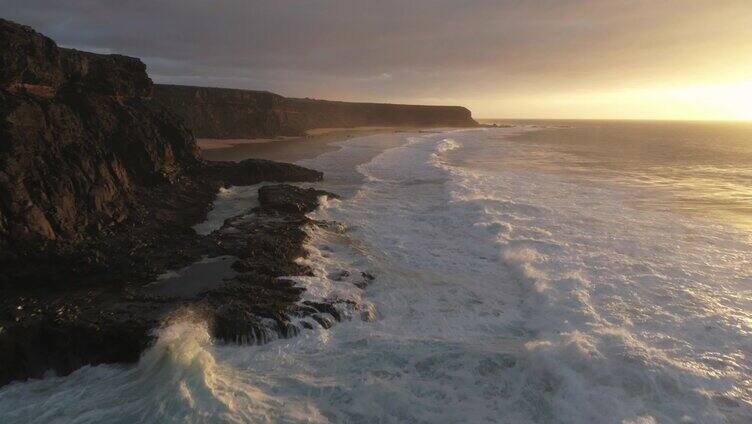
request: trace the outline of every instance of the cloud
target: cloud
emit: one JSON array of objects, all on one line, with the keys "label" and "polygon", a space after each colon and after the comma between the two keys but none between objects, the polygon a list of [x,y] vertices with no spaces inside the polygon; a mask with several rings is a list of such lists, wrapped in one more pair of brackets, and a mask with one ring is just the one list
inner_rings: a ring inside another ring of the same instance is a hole
[{"label": "cloud", "polygon": [[510,0],[390,0],[372,1],[338,0],[278,1],[204,0],[118,1],[68,0],[4,0],[3,17],[28,24],[66,46],[99,51],[113,51],[143,58],[156,81],[272,90],[288,95],[370,100],[455,99],[472,102],[475,97],[536,94],[602,87],[679,76],[689,79],[702,75],[740,72],[739,64],[727,65],[734,54],[752,67],[752,2],[745,0],[683,1],[550,0],[532,1]]}]

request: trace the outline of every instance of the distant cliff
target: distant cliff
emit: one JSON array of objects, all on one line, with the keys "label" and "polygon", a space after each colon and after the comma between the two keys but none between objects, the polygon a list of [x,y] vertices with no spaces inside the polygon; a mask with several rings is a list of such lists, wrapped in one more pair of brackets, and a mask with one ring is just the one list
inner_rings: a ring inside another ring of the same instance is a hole
[{"label": "distant cliff", "polygon": [[197,137],[221,138],[267,137],[279,135],[294,135],[298,132],[286,125],[286,117],[284,113],[284,97],[272,93],[261,91],[256,91],[155,84],[154,89],[154,99],[181,117]]},{"label": "distant cliff", "polygon": [[283,135],[299,135],[310,129],[319,128],[377,126],[429,127],[467,127],[477,125],[467,108],[455,106],[431,106],[344,102],[309,99],[286,98],[269,92],[232,89],[168,85],[155,85],[154,98],[176,114],[182,117],[198,138],[247,138]]},{"label": "distant cliff", "polygon": [[317,128],[372,126],[439,127],[469,127],[478,125],[471,117],[471,113],[467,108],[456,106],[434,106],[347,102],[306,99],[286,98],[283,103],[287,123],[290,127],[305,130]]}]

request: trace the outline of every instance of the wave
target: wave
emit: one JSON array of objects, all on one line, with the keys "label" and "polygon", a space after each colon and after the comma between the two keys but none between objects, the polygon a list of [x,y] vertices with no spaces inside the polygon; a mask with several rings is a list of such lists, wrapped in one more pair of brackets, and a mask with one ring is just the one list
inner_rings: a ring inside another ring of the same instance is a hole
[{"label": "wave", "polygon": [[[721,258],[728,254],[747,260],[749,245],[738,251],[726,241],[739,237],[721,232],[713,225],[665,212],[643,211],[628,207],[623,200],[631,194],[620,189],[565,181],[549,175],[498,166],[475,169],[464,161],[466,149],[486,149],[489,157],[502,157],[507,144],[497,139],[492,149],[476,131],[409,139],[403,146],[390,149],[358,168],[367,180],[353,201],[339,206],[333,218],[359,223],[358,237],[366,242],[377,269],[387,269],[388,289],[399,294],[373,292],[383,324],[409,340],[417,336],[452,341],[430,366],[430,380],[443,374],[452,374],[456,384],[444,386],[428,384],[427,393],[406,395],[415,408],[404,416],[431,421],[430,407],[420,408],[433,390],[451,409],[449,399],[474,395],[473,413],[443,416],[440,421],[494,416],[500,404],[514,420],[541,422],[743,422],[752,416],[749,388],[743,377],[751,368],[742,351],[748,326],[743,323],[749,310],[739,303],[719,313],[718,306],[731,300],[725,295],[741,288],[735,281],[744,281],[743,273],[712,265],[707,258]],[[494,380],[474,389],[467,385],[490,362],[498,365]],[[713,246],[696,245],[697,236],[712,234]],[[410,354],[418,358],[426,353],[416,346]],[[413,364],[420,372],[422,361]],[[407,314],[409,320],[393,318]],[[716,283],[714,292],[707,281]],[[403,378],[399,383],[411,387]]]},{"label": "wave", "polygon": [[[321,328],[261,346],[218,346],[211,343],[204,323],[188,315],[170,321],[137,365],[85,367],[71,375],[15,384],[0,390],[2,422],[170,422],[522,422],[559,423],[748,422],[752,416],[751,366],[749,283],[750,241],[726,229],[702,220],[662,211],[634,209],[625,202],[633,193],[606,185],[567,181],[545,173],[503,166],[505,151],[531,148],[506,139],[520,129],[486,129],[414,136],[398,142],[374,137],[350,142],[306,165],[339,172],[336,184],[358,181],[353,194],[326,204],[310,216],[330,225],[309,229],[308,259],[314,275],[297,278],[313,299],[341,299],[339,313],[352,320],[326,331]],[[353,166],[363,178],[355,178],[341,166],[355,156],[365,160]],[[378,276],[366,289],[355,284],[363,272]],[[369,148],[378,144],[388,147],[375,156]],[[471,158],[484,157],[484,167],[474,167]]]},{"label": "wave", "polygon": [[[711,223],[681,218],[673,214],[638,210],[623,206],[624,191],[568,183],[544,174],[504,170],[500,165],[497,172],[442,165],[452,176],[448,185],[454,203],[476,212],[472,226],[489,229],[497,239],[498,253],[508,274],[521,288],[520,306],[530,338],[525,343],[523,386],[537,387],[536,400],[551,409],[550,420],[568,422],[742,422],[752,417],[751,388],[742,376],[752,371],[750,362],[741,356],[750,326],[734,327],[750,317],[745,305],[727,297],[729,293],[744,291],[742,272],[718,266],[729,253],[749,261],[750,246],[738,251],[725,241],[739,238],[734,234],[725,234]],[[693,234],[714,234],[717,244],[700,246],[693,242]]]},{"label": "wave", "polygon": [[[0,409],[3,423],[93,423],[104,422],[123,423],[146,422],[214,422],[218,419],[227,422],[245,422],[259,418],[257,414],[270,399],[253,387],[234,377],[232,370],[217,363],[206,324],[185,310],[181,316],[174,318],[156,333],[156,343],[144,352],[136,366],[101,365],[97,366],[86,366],[65,377],[53,377],[21,383],[14,383],[0,392]],[[242,407],[243,403],[252,404],[253,408]]]}]

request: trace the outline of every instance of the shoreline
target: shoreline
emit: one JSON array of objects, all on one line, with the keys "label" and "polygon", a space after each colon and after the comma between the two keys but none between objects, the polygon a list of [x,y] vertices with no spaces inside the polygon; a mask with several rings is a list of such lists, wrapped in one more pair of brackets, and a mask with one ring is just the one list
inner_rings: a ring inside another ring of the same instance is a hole
[{"label": "shoreline", "polygon": [[[258,189],[259,204],[250,218],[247,211],[226,219],[221,227],[206,235],[197,234],[185,227],[200,217],[191,209],[191,220],[183,219],[170,230],[180,234],[174,241],[159,240],[140,254],[153,260],[147,270],[136,267],[137,274],[115,270],[107,282],[95,274],[86,285],[70,290],[51,285],[6,291],[7,297],[0,307],[9,316],[0,339],[0,360],[9,366],[0,368],[0,387],[12,382],[41,377],[51,369],[62,377],[84,366],[106,363],[135,363],[155,341],[155,331],[177,318],[192,317],[210,322],[209,334],[221,341],[242,344],[261,344],[276,338],[289,338],[316,327],[329,328],[342,319],[336,305],[324,299],[313,302],[302,298],[303,289],[284,276],[306,275],[307,271],[297,263],[296,258],[308,256],[304,248],[307,236],[302,227],[319,224],[304,215],[318,207],[319,196],[340,197],[331,192],[280,184],[285,181],[319,181],[323,176],[321,172],[291,164],[339,149],[331,143],[374,134],[411,132],[406,129],[334,130],[292,140],[265,142],[252,141],[241,145],[242,158],[233,157],[234,161],[207,161],[205,165],[223,176],[223,186],[252,186],[263,181],[276,182]],[[117,255],[117,246],[101,245],[98,251],[106,256]],[[211,208],[197,201],[204,221]],[[220,277],[214,281],[193,281],[213,273]],[[364,273],[359,286],[365,287],[374,277]],[[233,155],[238,149],[231,147],[201,152],[221,151]],[[172,212],[175,217],[183,217],[185,210],[178,208]],[[218,195],[201,192],[206,201]],[[168,248],[161,254],[154,251],[159,245]],[[45,334],[54,330],[55,337],[51,339]],[[196,194],[184,193],[184,197],[192,199]],[[242,168],[250,173],[235,175]],[[306,177],[296,177],[295,172],[304,173]],[[153,224],[143,231],[153,231]],[[34,358],[28,364],[23,358]]]},{"label": "shoreline", "polygon": [[[192,309],[209,323],[210,336],[226,342],[241,344],[291,337],[311,328],[328,328],[341,318],[336,301],[303,299],[304,289],[283,278],[311,273],[297,259],[305,256],[306,227],[322,224],[305,215],[316,208],[321,197],[338,198],[338,194],[283,183],[315,182],[324,178],[321,172],[288,162],[301,162],[337,148],[334,142],[371,134],[422,131],[411,126],[477,125],[465,107],[354,103],[285,98],[268,92],[154,85],[140,59],[119,55],[106,55],[61,48],[52,40],[24,25],[0,19],[0,42],[7,47],[8,72],[0,76],[0,122],[0,133],[7,145],[0,154],[0,162],[7,164],[0,179],[0,264],[3,268],[0,280],[0,387],[12,381],[42,377],[51,371],[63,376],[85,365],[137,362],[142,352],[155,341],[155,331],[186,309]],[[224,220],[221,227],[209,234],[198,234],[192,227],[205,220],[221,187],[261,185],[256,191],[259,205]],[[203,133],[228,139],[195,142],[196,126],[203,122],[213,129]],[[219,263],[192,266],[207,257],[222,257],[233,264]],[[212,275],[208,285],[185,283],[196,275]],[[181,101],[186,93],[192,99],[196,93],[207,95],[203,102]],[[303,136],[292,139],[274,136],[296,134],[315,127]],[[238,139],[248,136],[270,136],[276,139]],[[352,281],[360,288],[368,281]],[[179,273],[185,278],[169,281]]]},{"label": "shoreline", "polygon": [[339,147],[331,145],[334,143],[377,134],[414,132],[418,133],[433,132],[431,128],[411,127],[356,127],[352,128],[321,128],[306,131],[307,135],[296,137],[261,138],[251,139],[197,139],[197,144],[200,150],[200,158],[210,161],[226,161],[237,162],[247,159],[263,159],[291,163],[314,158],[322,154],[338,150]]}]

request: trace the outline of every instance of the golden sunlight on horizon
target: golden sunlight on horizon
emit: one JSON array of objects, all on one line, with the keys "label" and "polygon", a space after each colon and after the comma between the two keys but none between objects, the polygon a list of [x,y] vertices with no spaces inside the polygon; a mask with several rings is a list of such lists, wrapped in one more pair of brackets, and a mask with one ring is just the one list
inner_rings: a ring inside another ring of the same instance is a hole
[{"label": "golden sunlight on horizon", "polygon": [[686,85],[684,86],[670,84],[627,88],[553,93],[549,95],[515,97],[513,103],[514,109],[500,107],[491,99],[481,102],[475,102],[474,114],[480,119],[491,119],[500,116],[516,119],[528,118],[555,119],[629,119],[718,121],[752,121],[752,79],[748,80],[728,83]]},{"label": "golden sunlight on horizon", "polygon": [[619,119],[735,121],[752,122],[752,3],[728,2],[711,9],[709,5],[689,7],[681,13],[667,14],[654,26],[640,26],[640,22],[650,19],[650,15],[641,14],[611,39],[584,41],[578,50],[559,53],[562,59],[547,64],[548,73],[530,67],[531,76],[516,86],[505,86],[507,93],[492,98],[493,90],[474,98],[466,97],[476,117],[483,118]]}]

